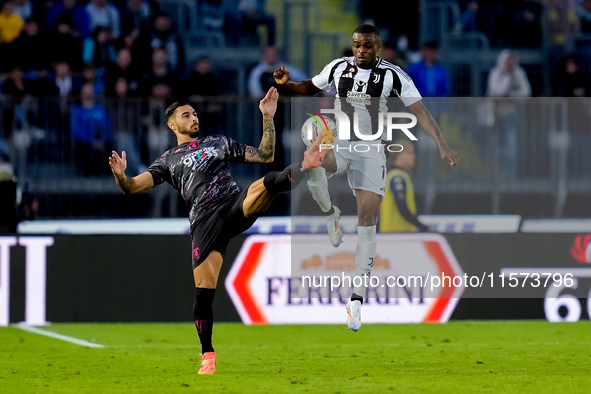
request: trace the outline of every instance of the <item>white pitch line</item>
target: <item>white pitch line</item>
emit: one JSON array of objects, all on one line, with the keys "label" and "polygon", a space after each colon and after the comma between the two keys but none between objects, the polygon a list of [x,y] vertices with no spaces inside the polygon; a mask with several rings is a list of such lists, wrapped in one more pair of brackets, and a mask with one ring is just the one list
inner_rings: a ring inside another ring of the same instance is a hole
[{"label": "white pitch line", "polygon": [[104,348],[105,346],[103,345],[87,341],[73,337],[56,333],[54,332],[43,330],[35,327],[22,325],[16,325],[16,327],[24,331],[53,338],[72,343],[78,345],[87,347],[98,348]]}]

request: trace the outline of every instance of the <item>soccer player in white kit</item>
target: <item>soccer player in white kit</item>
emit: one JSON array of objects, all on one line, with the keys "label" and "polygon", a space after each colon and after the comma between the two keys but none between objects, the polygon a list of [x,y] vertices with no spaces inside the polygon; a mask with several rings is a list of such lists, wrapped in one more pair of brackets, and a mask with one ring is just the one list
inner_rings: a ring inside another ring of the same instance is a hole
[{"label": "soccer player in white kit", "polygon": [[[436,122],[422,102],[421,97],[412,80],[403,70],[377,56],[381,46],[380,35],[376,28],[370,25],[361,25],[352,33],[352,46],[353,56],[336,59],[325,66],[321,72],[310,80],[290,81],[288,68],[283,66],[274,71],[274,78],[277,84],[283,86],[300,95],[313,95],[336,88],[336,98],[347,98],[340,102],[347,106],[356,99],[362,101],[367,98],[378,98],[384,101],[389,97],[399,97],[405,105],[413,112],[421,126],[437,143],[442,159],[452,166],[458,164],[458,153],[450,149],[442,135]],[[357,331],[361,328],[361,307],[366,290],[367,280],[373,267],[377,248],[376,227],[381,202],[384,197],[386,160],[384,151],[361,153],[354,150],[334,149],[326,154],[322,166],[307,172],[307,183],[311,194],[325,214],[330,241],[337,248],[342,241],[342,233],[339,226],[340,210],[332,205],[328,191],[327,173],[331,175],[346,171],[350,186],[356,197],[358,212],[358,241],[355,254],[355,277],[361,277],[361,286],[354,286],[352,297],[347,304],[347,325],[350,330]],[[335,141],[335,145],[345,143],[353,145],[358,142],[352,141]]]}]

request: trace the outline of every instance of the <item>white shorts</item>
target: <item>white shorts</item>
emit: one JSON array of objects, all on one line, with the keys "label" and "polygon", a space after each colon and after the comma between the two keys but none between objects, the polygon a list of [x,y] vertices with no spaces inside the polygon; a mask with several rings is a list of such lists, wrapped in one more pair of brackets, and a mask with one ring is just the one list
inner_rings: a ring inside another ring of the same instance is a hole
[{"label": "white shorts", "polygon": [[333,174],[327,172],[327,177],[346,171],[349,185],[355,196],[355,190],[359,189],[371,191],[383,197],[385,193],[386,172],[386,157],[384,152],[385,148],[384,145],[377,145],[382,141],[353,141],[355,142],[337,140],[334,145],[333,152],[335,156],[337,164],[337,171]]}]

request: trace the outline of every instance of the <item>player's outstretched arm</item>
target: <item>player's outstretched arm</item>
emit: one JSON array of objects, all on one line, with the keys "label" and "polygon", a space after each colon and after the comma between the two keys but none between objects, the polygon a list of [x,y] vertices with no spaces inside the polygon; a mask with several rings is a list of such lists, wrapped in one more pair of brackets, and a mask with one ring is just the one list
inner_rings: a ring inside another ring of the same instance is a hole
[{"label": "player's outstretched arm", "polygon": [[259,108],[261,111],[263,118],[263,135],[258,149],[251,146],[246,146],[245,155],[245,162],[254,163],[271,163],[274,159],[276,134],[273,119],[276,111],[279,94],[276,88],[271,87],[264,98],[260,101]]},{"label": "player's outstretched arm", "polygon": [[293,92],[300,95],[314,95],[321,91],[318,87],[313,84],[311,79],[307,80],[297,81],[291,81],[289,77],[289,72],[284,64],[281,67],[275,70],[273,75],[275,80],[277,84],[283,86],[287,88]]},{"label": "player's outstretched arm", "polygon": [[408,106],[416,116],[418,121],[423,128],[435,141],[439,148],[441,158],[451,166],[456,166],[459,161],[459,154],[449,147],[440,131],[439,127],[428,110],[420,100]]},{"label": "player's outstretched arm", "polygon": [[112,151],[112,155],[109,159],[109,163],[117,184],[124,194],[134,194],[154,187],[153,177],[150,172],[145,172],[132,178],[131,178],[124,174],[127,167],[126,152],[122,151],[121,158],[116,151]]}]

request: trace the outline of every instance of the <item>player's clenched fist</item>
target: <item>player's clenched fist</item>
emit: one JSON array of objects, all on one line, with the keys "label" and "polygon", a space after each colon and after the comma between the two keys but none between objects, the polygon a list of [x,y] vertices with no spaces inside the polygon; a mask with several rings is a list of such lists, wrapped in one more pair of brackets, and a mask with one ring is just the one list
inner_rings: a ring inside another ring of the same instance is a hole
[{"label": "player's clenched fist", "polygon": [[274,72],[273,76],[277,84],[281,85],[286,84],[289,80],[289,72],[285,66],[286,65],[282,65],[279,69],[278,67]]},{"label": "player's clenched fist", "polygon": [[458,153],[446,146],[440,149],[441,158],[445,161],[451,166],[456,166],[459,162],[459,157]]}]

